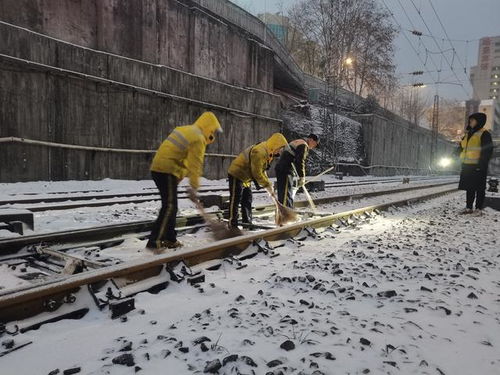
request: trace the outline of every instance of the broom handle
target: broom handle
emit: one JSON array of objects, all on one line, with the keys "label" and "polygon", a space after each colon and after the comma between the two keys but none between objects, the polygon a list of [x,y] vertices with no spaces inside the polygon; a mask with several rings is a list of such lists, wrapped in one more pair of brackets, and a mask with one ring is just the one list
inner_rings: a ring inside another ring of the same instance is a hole
[{"label": "broom handle", "polygon": [[190,198],[192,202],[193,202],[200,213],[205,222],[209,223],[213,222],[212,218],[208,215],[204,209],[203,205],[202,205],[200,200],[194,195],[192,197],[190,194]]},{"label": "broom handle", "polygon": [[[307,184],[307,182],[303,182],[305,183],[301,186],[304,192],[308,201],[309,205],[310,205],[312,210],[315,211],[316,209],[316,208],[312,199],[305,185]],[[292,161],[291,167],[292,165],[293,174],[294,172],[295,176],[299,177],[299,175],[296,168],[294,163]],[[297,190],[296,188],[295,192],[301,187],[299,186],[297,186]],[[294,196],[296,194],[294,193],[293,193]]]},{"label": "broom handle", "polygon": [[333,165],[333,166],[329,168],[317,175],[312,177],[312,178],[306,181],[304,185],[308,183],[316,180],[320,177],[324,175],[332,170],[337,166],[335,165]]}]

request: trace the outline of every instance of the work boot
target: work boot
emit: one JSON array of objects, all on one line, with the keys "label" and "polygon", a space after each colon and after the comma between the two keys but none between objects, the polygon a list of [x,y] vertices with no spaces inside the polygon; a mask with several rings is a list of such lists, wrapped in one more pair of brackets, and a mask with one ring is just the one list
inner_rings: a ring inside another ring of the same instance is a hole
[{"label": "work boot", "polygon": [[459,212],[460,215],[471,214],[473,213],[473,210],[468,208],[466,208],[460,211]]},{"label": "work boot", "polygon": [[229,230],[234,229],[239,229],[238,225],[235,225],[229,222],[227,225],[227,227]]},{"label": "work boot", "polygon": [[180,241],[176,240],[176,241],[163,240],[165,241],[161,241],[161,247],[169,249],[174,249],[182,247],[183,245]]},{"label": "work boot", "polygon": [[174,249],[182,247],[184,245],[179,241],[171,241],[165,240],[163,241],[158,241],[158,245],[154,244],[150,244],[150,241],[146,246],[146,250],[153,252],[156,255],[164,253],[167,249]]},{"label": "work boot", "polygon": [[471,216],[479,217],[483,215],[483,210],[481,209],[478,209],[474,210],[474,211]]}]

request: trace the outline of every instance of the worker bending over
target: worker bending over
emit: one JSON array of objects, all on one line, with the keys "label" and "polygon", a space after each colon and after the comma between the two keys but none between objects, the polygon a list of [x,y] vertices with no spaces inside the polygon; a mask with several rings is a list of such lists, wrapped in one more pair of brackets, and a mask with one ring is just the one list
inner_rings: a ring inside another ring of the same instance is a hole
[{"label": "worker bending over", "polygon": [[314,149],[320,143],[318,138],[315,134],[311,134],[305,139],[298,139],[290,142],[281,155],[275,169],[277,180],[277,185],[278,201],[283,205],[287,207],[293,208],[293,184],[294,176],[298,178],[297,189],[305,184],[305,177],[306,173],[305,168],[307,156],[310,149]]},{"label": "worker bending over", "polygon": [[252,224],[252,197],[251,182],[254,181],[258,188],[265,188],[272,196],[274,193],[266,171],[270,165],[273,159],[287,143],[286,138],[280,133],[274,133],[268,140],[249,147],[239,154],[235,160],[230,165],[228,172],[230,196],[229,223],[229,227],[237,227],[238,223],[238,214],[240,203],[242,212],[242,222],[248,224]]},{"label": "worker bending over", "polygon": [[176,238],[175,226],[178,207],[177,186],[184,177],[188,176],[190,184],[190,195],[196,194],[200,184],[199,180],[203,172],[204,159],[206,146],[214,142],[216,132],[222,132],[221,126],[216,116],[211,112],[205,112],[191,125],[176,127],[158,149],[155,155],[150,169],[152,177],[159,191],[161,198],[161,208],[149,238],[146,248],[158,253],[167,248],[177,248],[183,246]]}]

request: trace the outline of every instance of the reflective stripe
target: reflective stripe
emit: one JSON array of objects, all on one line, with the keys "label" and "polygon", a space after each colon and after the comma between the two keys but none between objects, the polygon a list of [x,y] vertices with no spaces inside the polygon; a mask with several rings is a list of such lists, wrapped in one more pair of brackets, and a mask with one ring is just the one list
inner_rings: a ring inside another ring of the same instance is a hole
[{"label": "reflective stripe", "polygon": [[297,156],[295,152],[297,147],[304,144],[305,145],[307,146],[307,142],[305,140],[301,139],[298,139],[291,142],[286,146],[285,151],[285,152],[289,152],[293,157]]},{"label": "reflective stripe", "polygon": [[189,146],[189,142],[179,131],[175,130],[168,136],[167,140],[182,150],[186,150]]},{"label": "reflective stripe", "polygon": [[[239,202],[235,202],[236,178],[235,180],[234,176],[232,179],[233,182],[232,187],[230,194],[230,207],[229,222],[230,224],[233,222],[235,215],[234,217],[235,204],[236,206],[236,211],[239,205]],[[235,214],[238,215],[238,213]]]},{"label": "reflective stripe", "polygon": [[170,217],[172,215],[174,191],[175,187],[172,183],[172,178],[167,177],[167,195],[168,193],[167,202],[168,207],[161,223],[160,230],[157,239],[156,244],[158,248],[161,247],[161,243],[164,239],[165,232],[167,228]]},{"label": "reflective stripe", "polygon": [[183,151],[187,149],[187,146],[181,144],[176,140],[172,138],[169,136],[167,139],[167,141],[171,142],[173,144],[179,148],[179,149]]}]

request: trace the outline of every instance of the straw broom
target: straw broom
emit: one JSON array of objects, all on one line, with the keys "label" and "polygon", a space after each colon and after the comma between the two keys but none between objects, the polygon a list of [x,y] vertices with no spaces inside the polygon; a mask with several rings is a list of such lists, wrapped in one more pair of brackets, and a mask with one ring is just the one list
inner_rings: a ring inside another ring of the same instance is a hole
[{"label": "straw broom", "polygon": [[217,241],[235,237],[243,235],[243,231],[236,227],[228,228],[226,224],[213,219],[212,215],[209,215],[204,209],[203,205],[191,189],[189,193],[189,197],[191,201],[195,204],[202,217],[211,229],[213,238]]}]

